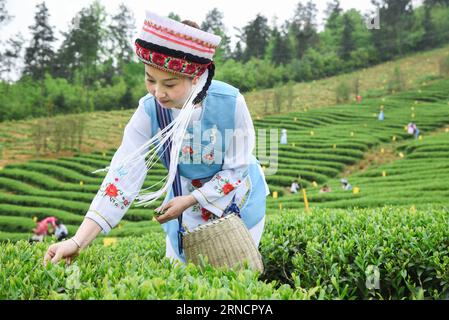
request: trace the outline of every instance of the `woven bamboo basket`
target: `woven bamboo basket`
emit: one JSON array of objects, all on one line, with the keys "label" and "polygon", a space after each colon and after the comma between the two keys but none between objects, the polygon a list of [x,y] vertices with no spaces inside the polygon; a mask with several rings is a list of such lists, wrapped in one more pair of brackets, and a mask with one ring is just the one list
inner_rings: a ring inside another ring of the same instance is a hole
[{"label": "woven bamboo basket", "polygon": [[215,267],[237,268],[241,268],[246,261],[251,269],[263,273],[263,264],[261,256],[247,228],[241,219],[234,214],[231,214],[227,216],[203,225],[185,234],[183,240],[183,246],[187,262],[200,265],[200,255],[206,256],[210,264]]}]

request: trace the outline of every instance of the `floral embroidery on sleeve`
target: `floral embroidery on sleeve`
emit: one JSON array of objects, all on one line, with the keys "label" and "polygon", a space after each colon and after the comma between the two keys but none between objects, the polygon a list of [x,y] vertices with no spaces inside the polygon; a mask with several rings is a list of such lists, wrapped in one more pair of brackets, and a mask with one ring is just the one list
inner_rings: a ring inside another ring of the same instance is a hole
[{"label": "floral embroidery on sleeve", "polygon": [[235,184],[230,183],[229,179],[221,177],[219,174],[212,179],[217,181],[217,185],[214,186],[214,189],[221,195],[227,195],[237,187],[240,185],[241,181],[242,180],[238,180]]},{"label": "floral embroidery on sleeve", "polygon": [[[99,191],[99,194],[104,197],[104,196],[108,196],[110,201],[115,207],[119,207],[123,210],[124,209],[130,205],[130,203],[128,199],[127,200],[123,191],[117,188],[117,186],[113,183],[110,182],[105,185],[102,186]],[[120,180],[117,178],[114,179],[116,183]]]}]

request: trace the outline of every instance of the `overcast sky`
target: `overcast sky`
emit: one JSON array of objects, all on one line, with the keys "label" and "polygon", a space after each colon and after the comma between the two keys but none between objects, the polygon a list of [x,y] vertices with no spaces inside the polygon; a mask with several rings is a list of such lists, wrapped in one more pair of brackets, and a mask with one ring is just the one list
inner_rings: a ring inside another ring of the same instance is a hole
[{"label": "overcast sky", "polygon": [[[136,35],[145,17],[145,10],[150,10],[161,15],[166,15],[170,12],[175,12],[183,19],[195,20],[199,25],[204,19],[207,12],[216,7],[224,14],[224,21],[229,35],[234,36],[235,33],[233,27],[243,27],[259,13],[267,17],[271,26],[274,15],[278,18],[279,23],[291,18],[294,10],[299,0],[287,0],[271,1],[265,0],[253,1],[231,0],[188,0],[162,0],[158,1],[146,0],[99,0],[110,14],[116,12],[120,3],[124,2],[133,12],[136,20]],[[1,30],[1,39],[5,40],[19,32],[28,40],[30,31],[28,27],[34,23],[35,6],[43,0],[7,0],[6,10],[15,18]],[[45,0],[50,14],[50,24],[55,27],[55,34],[61,41],[60,31],[66,31],[71,20],[82,8],[88,6],[93,0]],[[352,8],[358,9],[363,14],[374,10],[371,0],[340,0],[341,6],[344,10]],[[323,13],[329,0],[315,0],[319,13],[317,22],[322,23]],[[413,0],[414,5],[420,4],[423,0]],[[235,37],[232,42],[235,43]],[[303,0],[302,3],[308,2]]]}]

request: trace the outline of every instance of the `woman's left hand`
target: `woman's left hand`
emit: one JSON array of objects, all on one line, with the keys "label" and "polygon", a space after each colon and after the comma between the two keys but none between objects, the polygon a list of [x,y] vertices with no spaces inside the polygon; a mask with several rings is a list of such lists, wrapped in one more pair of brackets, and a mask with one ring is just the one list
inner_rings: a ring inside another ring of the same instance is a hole
[{"label": "woman's left hand", "polygon": [[158,207],[155,211],[162,214],[154,218],[161,224],[165,223],[170,220],[178,218],[186,209],[193,205],[197,203],[197,201],[195,197],[191,195],[186,196],[179,196],[174,198],[170,201],[164,206]]}]

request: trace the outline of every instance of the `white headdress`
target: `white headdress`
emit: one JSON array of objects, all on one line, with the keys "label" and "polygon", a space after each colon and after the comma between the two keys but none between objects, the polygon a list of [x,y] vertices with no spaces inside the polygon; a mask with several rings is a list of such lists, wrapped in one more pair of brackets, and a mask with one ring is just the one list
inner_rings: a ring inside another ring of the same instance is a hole
[{"label": "white headdress", "polygon": [[[163,151],[164,144],[170,139],[172,142],[169,171],[165,177],[151,187],[140,190],[140,194],[136,199],[138,205],[149,205],[169,190],[175,178],[176,174],[182,140],[193,113],[195,105],[201,102],[205,97],[214,75],[214,64],[212,59],[216,49],[220,42],[221,38],[215,35],[168,18],[159,16],[147,11],[146,18],[141,34],[135,43],[137,55],[142,62],[164,71],[192,78],[198,77],[199,81],[192,89],[179,114],[168,126],[159,132],[137,150],[113,166],[115,170],[127,173],[122,179],[133,179],[137,184],[141,177],[135,177],[136,168],[144,162],[148,172],[157,163]],[[147,191],[162,183],[164,185],[156,191]],[[105,171],[112,168],[108,168],[96,171]]]}]

